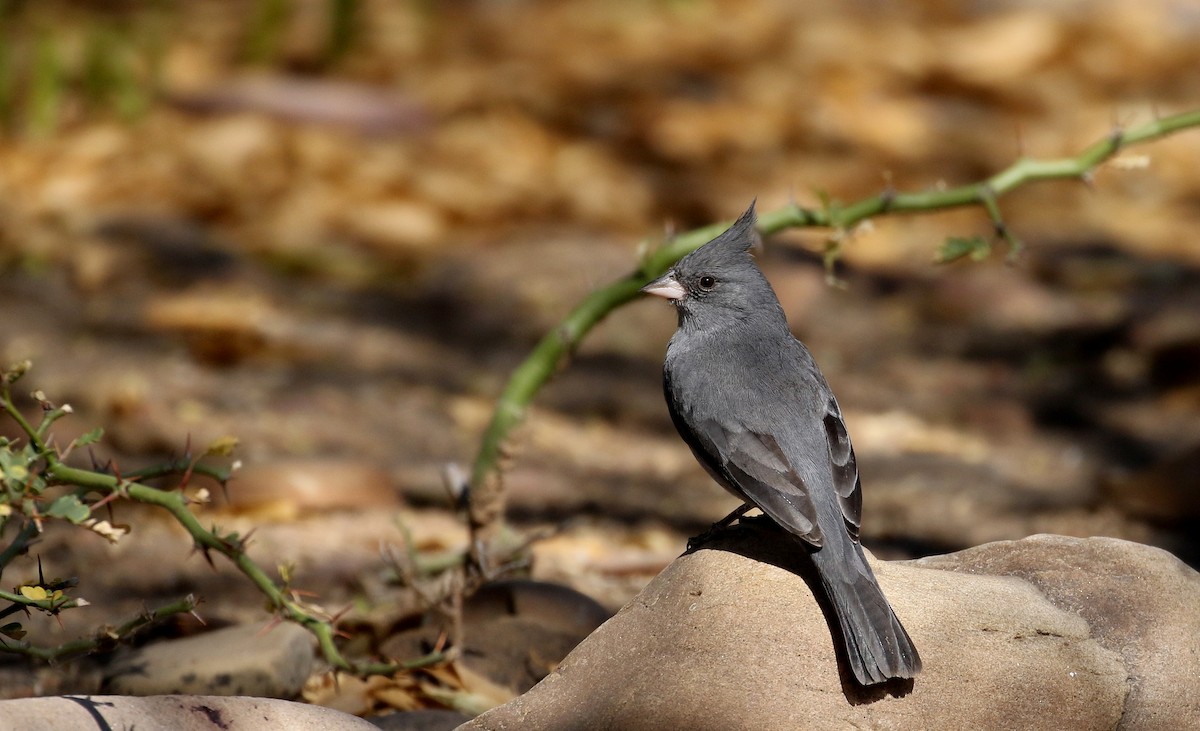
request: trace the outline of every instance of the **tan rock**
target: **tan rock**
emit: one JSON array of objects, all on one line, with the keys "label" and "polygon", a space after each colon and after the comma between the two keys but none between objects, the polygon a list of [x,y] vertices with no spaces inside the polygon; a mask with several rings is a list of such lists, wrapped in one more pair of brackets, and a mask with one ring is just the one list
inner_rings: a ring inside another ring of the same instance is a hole
[{"label": "tan rock", "polygon": [[151,644],[121,656],[111,665],[104,689],[114,693],[144,696],[163,694],[188,694],[290,698],[298,695],[314,664],[312,635],[297,624],[281,623],[272,627],[255,624],[237,625],[186,638]]},{"label": "tan rock", "polygon": [[613,618],[577,647],[549,677],[524,695],[462,726],[464,730],[539,729],[818,729],[1037,728],[1110,729],[1183,728],[1200,718],[1200,665],[1195,638],[1200,635],[1200,576],[1164,551],[1113,539],[1074,539],[1042,535],[914,562],[873,564],[881,584],[923,655],[925,670],[913,682],[865,689],[855,686],[838,661],[826,622],[802,575],[805,570],[792,541],[772,526],[754,522],[725,534],[701,549],[677,560]]},{"label": "tan rock", "polygon": [[1015,576],[1029,582],[1056,607],[1078,615],[1088,624],[1091,636],[1104,647],[1121,654],[1127,675],[1127,694],[1119,729],[1182,729],[1200,722],[1200,575],[1166,551],[1108,537],[1083,539],[1040,534],[1020,541],[997,542],[953,554],[923,559],[915,564],[964,572]]},{"label": "tan rock", "polygon": [[291,731],[371,731],[377,727],[362,719],[330,709],[288,701],[261,698],[172,695],[145,697],[79,695],[0,701],[0,728],[28,731],[75,731],[79,729],[137,729],[141,731],[258,731],[262,729],[287,729]]},{"label": "tan rock", "polygon": [[[462,666],[481,675],[507,692],[505,700],[527,690],[547,675],[573,648],[610,617],[611,613],[589,597],[568,587],[545,582],[514,579],[497,581],[484,586],[464,604],[462,614],[464,643],[460,650]],[[399,659],[419,657],[427,652],[442,637],[453,631],[450,625],[432,622],[424,626],[404,631],[384,641],[379,649],[384,656]]]}]

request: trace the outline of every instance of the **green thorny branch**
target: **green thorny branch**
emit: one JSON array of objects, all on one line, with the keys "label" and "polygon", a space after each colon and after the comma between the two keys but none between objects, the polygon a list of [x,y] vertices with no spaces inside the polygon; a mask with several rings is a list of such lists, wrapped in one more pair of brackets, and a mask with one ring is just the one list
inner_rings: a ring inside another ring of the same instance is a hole
[{"label": "green thorny branch", "polygon": [[[212,564],[212,552],[225,556],[265,597],[278,618],[305,626],[316,638],[325,659],[332,667],[361,675],[376,674],[386,675],[443,661],[445,653],[436,653],[405,663],[355,663],[345,658],[336,646],[336,621],[317,607],[301,602],[285,581],[279,584],[245,553],[249,537],[205,528],[193,513],[182,490],[161,490],[138,481],[171,474],[204,474],[225,485],[231,473],[200,464],[198,458],[187,458],[135,473],[120,474],[70,467],[62,461],[65,452],[82,443],[78,440],[62,452],[53,446],[48,434],[51,423],[72,412],[69,406],[54,407],[39,393],[33,394],[42,405],[42,421],[35,427],[15,405],[10,386],[29,369],[28,361],[6,370],[0,383],[0,410],[14,420],[25,435],[30,456],[30,479],[42,479],[44,486],[69,485],[78,488],[75,494],[79,504],[88,493],[101,493],[104,497],[82,509],[88,513],[118,496],[158,507],[169,513],[192,537],[196,549]],[[0,650],[46,659],[92,651],[126,636],[142,626],[166,616],[195,610],[197,600],[192,597],[146,612],[118,627],[100,629],[94,638],[80,639],[55,648],[38,648],[25,641],[11,642],[0,638]],[[0,599],[6,599],[15,607],[55,613],[87,603],[66,597],[61,590],[75,581],[42,583],[21,593],[0,592]],[[41,515],[23,515],[25,521],[15,541],[0,556],[0,570],[40,532]],[[84,514],[71,522],[86,524]],[[0,520],[0,531],[8,519]]]},{"label": "green thorny branch", "polygon": [[[644,256],[638,267],[623,278],[591,293],[552,330],[544,336],[512,374],[496,404],[492,418],[482,438],[470,477],[470,520],[482,537],[497,535],[504,511],[504,491],[499,478],[508,435],[523,417],[536,393],[562,365],[590,330],[609,313],[637,297],[641,287],[664,273],[670,266],[723,231],[728,223],[718,223],[675,236]],[[923,192],[901,192],[892,190],[845,205],[831,205],[817,209],[794,204],[759,215],[757,230],[765,236],[790,228],[825,227],[841,233],[872,216],[905,212],[928,211],[975,205],[985,208],[997,235],[1015,251],[1020,246],[1002,220],[997,202],[1002,195],[1034,181],[1065,179],[1090,181],[1094,169],[1128,146],[1161,138],[1181,130],[1200,126],[1200,110],[1162,118],[1128,130],[1119,128],[1074,157],[1049,160],[1024,158],[983,181],[952,188]],[[981,239],[950,239],[939,251],[939,261],[987,252],[988,244]],[[482,540],[473,549],[477,566],[488,560]],[[841,254],[835,239],[826,252],[827,267]]]}]

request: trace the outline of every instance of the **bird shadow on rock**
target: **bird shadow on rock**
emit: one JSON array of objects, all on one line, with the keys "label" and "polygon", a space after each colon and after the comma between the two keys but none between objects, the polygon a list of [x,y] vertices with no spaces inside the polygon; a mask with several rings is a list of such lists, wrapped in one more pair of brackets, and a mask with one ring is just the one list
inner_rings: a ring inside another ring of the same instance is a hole
[{"label": "bird shadow on rock", "polygon": [[864,687],[854,678],[845,655],[844,638],[830,599],[822,584],[810,555],[811,549],[769,518],[761,515],[741,518],[731,526],[719,527],[692,540],[683,555],[688,555],[703,550],[721,550],[775,566],[801,578],[806,583],[821,610],[830,632],[838,663],[839,677],[843,693],[849,703],[857,705],[874,703],[888,696],[901,697],[908,695],[914,687],[914,679],[891,679],[887,682]]}]

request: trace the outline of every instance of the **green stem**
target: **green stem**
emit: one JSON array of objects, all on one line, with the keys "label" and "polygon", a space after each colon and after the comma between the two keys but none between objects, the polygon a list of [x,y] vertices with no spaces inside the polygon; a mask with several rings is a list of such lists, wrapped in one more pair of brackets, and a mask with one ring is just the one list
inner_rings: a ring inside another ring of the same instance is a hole
[{"label": "green stem", "polygon": [[[338,650],[335,639],[337,631],[333,623],[321,617],[293,598],[287,588],[278,584],[245,553],[246,541],[234,535],[223,536],[204,528],[191,510],[185,497],[179,490],[162,490],[134,481],[168,474],[198,472],[223,482],[229,478],[228,472],[198,465],[191,459],[178,460],[121,476],[72,467],[63,463],[61,455],[46,444],[48,424],[68,412],[65,408],[44,412],[42,423],[36,428],[22,415],[13,402],[10,385],[30,367],[26,362],[4,373],[0,388],[0,410],[8,413],[26,435],[32,448],[45,464],[45,472],[58,483],[74,485],[85,490],[119,495],[164,509],[191,535],[196,547],[207,557],[211,551],[225,556],[267,599],[273,610],[283,618],[303,626],[315,636],[325,660],[334,668],[358,674],[392,674],[445,661],[447,654],[437,652],[403,663],[352,663]],[[192,596],[183,601],[157,610],[92,639],[82,639],[54,648],[37,648],[26,642],[2,642],[0,649],[45,659],[51,659],[95,648],[107,638],[119,638],[141,626],[167,614],[193,610],[196,603]],[[0,591],[0,600],[8,600],[14,607],[28,607],[52,612],[77,606],[76,600],[68,598],[33,600],[19,594]],[[37,532],[37,526],[31,521],[24,525],[16,540],[0,553],[0,568],[22,551]]]},{"label": "green stem", "polygon": [[266,596],[271,607],[285,618],[305,626],[317,635],[327,659],[337,668],[352,669],[351,663],[344,659],[332,644],[333,629],[327,622],[310,614],[296,602],[245,553],[243,542],[224,538],[203,527],[189,507],[185,497],[177,491],[165,491],[113,476],[75,468],[64,465],[51,455],[46,455],[49,473],[57,480],[91,489],[121,493],[136,501],[162,508],[190,533],[197,548],[203,552],[214,551],[224,556]]},{"label": "green stem", "polygon": [[0,591],[0,600],[4,600],[16,604],[45,611],[56,612],[62,609],[69,609],[78,606],[75,599],[66,599],[61,596],[57,599],[50,598],[39,600],[29,599],[22,595],[4,591]]},{"label": "green stem", "polygon": [[[131,475],[142,479],[189,470],[205,473],[221,481],[228,479],[228,472],[203,468],[185,460],[144,470],[122,477],[65,465],[55,451],[46,446],[43,429],[33,427],[14,406],[7,380],[0,390],[0,408],[11,416],[27,436],[33,449],[45,460],[46,472],[58,482],[106,493],[116,493],[166,510],[192,537],[197,548],[207,556],[210,551],[223,555],[260,590],[277,614],[308,629],[316,638],[326,661],[335,668],[359,674],[390,674],[443,661],[446,656],[442,653],[435,653],[404,663],[352,663],[342,655],[335,643],[336,630],[332,623],[314,614],[294,599],[245,553],[245,541],[232,537],[223,537],[203,527],[189,507],[186,498],[178,491],[161,490],[130,480]],[[25,643],[8,644],[13,651],[48,659],[91,647],[92,640],[81,640],[56,648],[35,648]],[[30,600],[18,594],[0,592],[0,599],[45,610],[56,610],[74,606],[74,599],[54,606],[53,600]],[[0,553],[0,560],[10,560],[20,549],[18,541]],[[186,612],[194,608],[194,600],[190,600]]]},{"label": "green stem", "polygon": [[438,663],[445,659],[444,653],[435,653],[404,663],[354,663],[345,658],[335,644],[336,630],[332,623],[313,614],[293,598],[244,552],[244,542],[224,538],[203,527],[189,508],[184,496],[178,492],[161,490],[104,474],[68,467],[49,454],[47,458],[49,472],[58,480],[92,489],[121,492],[136,501],[157,506],[167,511],[191,534],[196,545],[202,552],[214,551],[228,558],[239,571],[251,581],[267,599],[273,610],[285,619],[305,627],[316,637],[323,656],[332,667],[361,675],[370,674],[389,675],[399,671]]},{"label": "green stem", "polygon": [[122,474],[127,480],[136,481],[190,472],[196,474],[207,476],[220,483],[224,483],[228,481],[231,475],[230,471],[195,462],[191,459],[184,458],[134,471]]},{"label": "green stem", "polygon": [[146,612],[133,618],[116,628],[100,630],[95,637],[77,639],[52,648],[36,647],[27,642],[9,643],[0,643],[0,650],[32,657],[46,661],[56,660],[64,657],[91,652],[103,646],[122,640],[141,628],[161,620],[169,616],[193,611],[198,603],[191,595],[183,599]]},{"label": "green stem", "polygon": [[[494,479],[507,437],[524,416],[529,403],[595,324],[616,308],[637,297],[640,288],[666,271],[673,263],[721,233],[728,224],[722,223],[694,230],[671,239],[648,256],[636,270],[609,285],[589,294],[560,324],[542,338],[512,374],[495,407],[491,420],[483,435],[472,470],[471,521],[478,525],[502,518],[504,495],[499,480]],[[1076,157],[1051,160],[1020,159],[1004,170],[983,181],[944,190],[901,193],[889,192],[842,206],[813,210],[795,204],[760,215],[757,227],[764,236],[789,228],[823,227],[848,228],[874,215],[935,210],[971,205],[994,206],[996,198],[1030,182],[1055,179],[1085,179],[1095,167],[1109,159],[1124,147],[1157,139],[1184,129],[1200,126],[1200,109],[1156,120],[1127,131],[1116,131],[1090,146]],[[996,222],[999,210],[993,207],[989,212]]]}]

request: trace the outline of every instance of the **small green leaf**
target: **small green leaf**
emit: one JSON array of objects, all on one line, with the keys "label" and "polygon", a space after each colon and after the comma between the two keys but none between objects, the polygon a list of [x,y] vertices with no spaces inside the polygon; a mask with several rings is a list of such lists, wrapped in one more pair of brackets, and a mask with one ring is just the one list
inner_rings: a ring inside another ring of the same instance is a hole
[{"label": "small green leaf", "polygon": [[239,441],[237,437],[226,435],[215,440],[205,449],[204,456],[227,456],[231,454],[238,445]]},{"label": "small green leaf", "polygon": [[96,443],[102,438],[104,432],[102,427],[97,427],[75,439],[75,446],[84,446]]},{"label": "small green leaf", "polygon": [[26,631],[23,629],[21,624],[17,622],[11,622],[0,627],[0,634],[16,640],[21,640],[26,635]]},{"label": "small green leaf", "polygon": [[971,238],[953,237],[948,237],[939,249],[935,257],[935,263],[946,264],[968,256],[975,261],[981,261],[991,254],[991,244],[981,236],[976,236]]},{"label": "small green leaf", "polygon": [[0,451],[0,478],[8,488],[14,494],[30,491],[40,493],[44,487],[44,479],[36,472],[32,472],[28,466],[32,460],[28,455],[27,449],[16,452],[5,449]]},{"label": "small green leaf", "polygon": [[90,517],[90,508],[82,503],[76,495],[64,495],[54,500],[43,513],[47,516],[64,519],[76,524],[80,523]]}]

